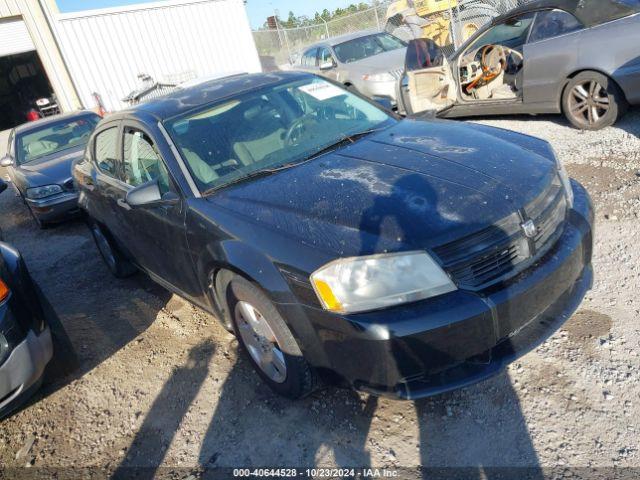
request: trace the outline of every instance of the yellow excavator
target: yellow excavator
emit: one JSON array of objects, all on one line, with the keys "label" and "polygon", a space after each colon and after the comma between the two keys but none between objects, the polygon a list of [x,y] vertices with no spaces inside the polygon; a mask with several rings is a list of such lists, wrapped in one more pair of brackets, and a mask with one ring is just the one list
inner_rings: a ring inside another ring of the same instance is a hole
[{"label": "yellow excavator", "polygon": [[428,38],[433,40],[442,47],[454,44],[460,45],[476,32],[489,20],[517,6],[519,0],[397,0],[389,5],[386,17],[386,31],[406,40],[417,38]]}]

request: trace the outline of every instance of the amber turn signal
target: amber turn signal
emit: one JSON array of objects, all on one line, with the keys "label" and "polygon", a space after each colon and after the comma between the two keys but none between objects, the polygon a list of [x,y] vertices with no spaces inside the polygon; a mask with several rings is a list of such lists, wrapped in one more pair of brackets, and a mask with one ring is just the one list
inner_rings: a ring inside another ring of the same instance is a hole
[{"label": "amber turn signal", "polygon": [[6,284],[0,279],[0,302],[4,301],[9,295],[10,291]]}]

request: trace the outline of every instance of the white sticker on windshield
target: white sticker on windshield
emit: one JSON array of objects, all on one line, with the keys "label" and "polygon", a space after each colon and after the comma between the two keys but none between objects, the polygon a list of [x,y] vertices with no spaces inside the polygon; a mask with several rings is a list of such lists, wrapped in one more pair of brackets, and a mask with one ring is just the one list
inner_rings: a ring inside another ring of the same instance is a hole
[{"label": "white sticker on windshield", "polygon": [[334,85],[327,82],[315,82],[310,84],[299,87],[299,90],[310,95],[318,100],[323,101],[332,98],[340,96],[345,94],[345,91],[338,87]]}]

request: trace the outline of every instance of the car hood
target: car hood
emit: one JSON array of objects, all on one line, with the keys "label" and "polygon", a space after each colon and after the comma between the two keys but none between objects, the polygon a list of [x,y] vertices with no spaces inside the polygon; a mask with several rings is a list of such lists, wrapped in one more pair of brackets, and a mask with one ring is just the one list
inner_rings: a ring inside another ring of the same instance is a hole
[{"label": "car hood", "polygon": [[364,73],[374,73],[400,70],[404,68],[406,49],[402,48],[386,52],[347,64],[347,69],[361,71]]},{"label": "car hood", "polygon": [[25,165],[21,165],[19,169],[23,176],[28,188],[39,186],[54,184],[62,184],[71,177],[71,167],[73,162],[83,156],[84,150],[84,146],[39,158]]},{"label": "car hood", "polygon": [[267,177],[234,186],[209,198],[209,202],[234,214],[237,219],[251,222],[337,256],[350,256],[435,247],[481,230],[521,209],[538,196],[557,174],[554,161],[517,144],[500,138],[503,133],[466,124],[440,121],[431,122],[403,121],[395,126],[312,161]]}]

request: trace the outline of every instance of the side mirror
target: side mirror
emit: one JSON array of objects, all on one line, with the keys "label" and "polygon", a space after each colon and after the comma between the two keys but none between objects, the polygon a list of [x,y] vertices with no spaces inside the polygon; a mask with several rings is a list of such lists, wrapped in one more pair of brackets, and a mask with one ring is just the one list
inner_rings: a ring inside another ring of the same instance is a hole
[{"label": "side mirror", "polygon": [[328,61],[327,61],[321,64],[319,68],[323,71],[330,70],[336,67],[336,65],[334,61],[332,60]]},{"label": "side mirror", "polygon": [[3,167],[9,167],[13,165],[13,159],[7,155],[0,160],[0,166]]},{"label": "side mirror", "polygon": [[0,193],[4,192],[8,187],[7,183],[0,179]]},{"label": "side mirror", "polygon": [[129,207],[134,208],[138,208],[148,206],[154,206],[168,204],[175,204],[180,199],[173,192],[169,192],[163,195],[162,195],[157,179],[139,186],[129,191],[126,197],[126,202]]}]

